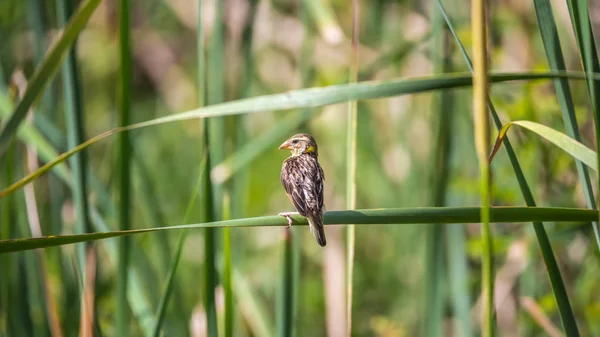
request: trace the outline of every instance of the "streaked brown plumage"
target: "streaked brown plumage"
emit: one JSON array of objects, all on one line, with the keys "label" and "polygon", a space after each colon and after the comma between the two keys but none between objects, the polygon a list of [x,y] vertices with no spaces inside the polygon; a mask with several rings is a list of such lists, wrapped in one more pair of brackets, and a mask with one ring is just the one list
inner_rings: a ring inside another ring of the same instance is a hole
[{"label": "streaked brown plumage", "polygon": [[[278,148],[291,150],[291,156],[286,159],[283,163],[280,179],[288,197],[300,215],[306,217],[309,223],[310,230],[313,234],[320,246],[326,246],[326,239],[323,224],[323,214],[325,209],[323,193],[324,177],[324,173],[318,161],[318,148],[316,142],[313,137],[308,134],[303,133],[292,136]],[[291,226],[291,220],[286,212],[280,214],[287,217]]]}]

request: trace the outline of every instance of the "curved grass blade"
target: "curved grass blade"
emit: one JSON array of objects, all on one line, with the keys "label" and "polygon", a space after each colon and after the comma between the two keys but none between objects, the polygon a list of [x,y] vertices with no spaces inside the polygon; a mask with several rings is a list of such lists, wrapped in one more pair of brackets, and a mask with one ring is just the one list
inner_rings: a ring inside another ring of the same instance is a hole
[{"label": "curved grass blade", "polygon": [[[0,199],[18,189],[47,172],[54,166],[78,152],[99,141],[117,133],[179,121],[248,113],[254,113],[269,110],[285,110],[289,109],[314,107],[355,100],[382,98],[400,95],[418,93],[441,89],[462,88],[472,84],[471,75],[459,74],[442,75],[389,81],[373,81],[316,88],[300,89],[281,94],[268,95],[217,104],[188,111],[122,127],[118,127],[100,134],[62,154],[52,161],[6,188],[0,191]],[[580,73],[564,72],[531,72],[527,73],[506,73],[491,75],[489,81],[497,83],[511,81],[548,79],[562,77],[584,79],[585,75]]]},{"label": "curved grass blade", "polygon": [[508,131],[512,125],[517,125],[532,131],[560,148],[576,159],[580,161],[590,168],[597,172],[598,168],[596,158],[596,153],[581,143],[563,133],[538,123],[527,121],[514,121],[506,124],[500,130],[493,148],[488,160],[490,162],[492,161],[506,136]]},{"label": "curved grass blade", "polygon": [[[442,223],[479,223],[481,208],[477,207],[427,207],[422,208],[402,208],[328,211],[324,217],[324,223],[329,225],[353,223],[363,225]],[[6,253],[78,243],[145,233],[169,231],[174,230],[208,228],[269,226],[288,226],[287,220],[280,216],[257,217],[174,226],[90,233],[4,240],[0,240],[0,253]],[[540,207],[490,207],[490,222],[530,222],[535,221],[578,222],[591,222],[597,218],[597,211],[586,209],[552,207],[548,208]],[[307,220],[300,215],[292,215],[295,225],[307,226]]]},{"label": "curved grass blade", "polygon": [[29,86],[22,99],[17,106],[9,119],[0,132],[0,156],[4,154],[9,141],[16,132],[34,101],[43,90],[58,69],[69,48],[79,34],[84,28],[90,17],[102,0],[89,0],[81,5],[68,24],[65,28],[61,37],[52,47],[42,63],[29,82]]}]

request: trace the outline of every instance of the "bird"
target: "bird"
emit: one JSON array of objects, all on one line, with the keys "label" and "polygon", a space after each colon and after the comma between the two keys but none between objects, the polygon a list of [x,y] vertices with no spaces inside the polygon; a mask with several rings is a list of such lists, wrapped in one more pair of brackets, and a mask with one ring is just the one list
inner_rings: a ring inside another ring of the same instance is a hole
[{"label": "bird", "polygon": [[[292,155],[283,161],[280,179],[283,186],[288,197],[300,215],[304,216],[308,221],[310,230],[319,245],[323,247],[326,245],[326,238],[323,223],[323,215],[325,210],[324,199],[324,172],[318,161],[318,147],[316,141],[311,135],[304,133],[300,133],[291,137],[279,146],[279,150],[290,150]],[[293,212],[278,213],[288,219],[288,229],[292,224],[292,218],[289,216],[296,213]]]}]

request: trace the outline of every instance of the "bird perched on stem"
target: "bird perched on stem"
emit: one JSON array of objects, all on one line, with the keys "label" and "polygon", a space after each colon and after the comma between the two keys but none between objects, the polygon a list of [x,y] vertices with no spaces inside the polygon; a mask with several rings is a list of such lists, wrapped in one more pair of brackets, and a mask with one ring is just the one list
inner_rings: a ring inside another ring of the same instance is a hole
[{"label": "bird perched on stem", "polygon": [[[306,217],[309,223],[309,227],[311,232],[320,246],[326,246],[326,239],[323,224],[323,214],[325,209],[323,192],[324,178],[324,173],[318,161],[318,147],[314,138],[308,134],[302,133],[293,136],[284,142],[279,148],[281,150],[290,150],[292,155],[283,162],[280,180],[288,197],[300,215]],[[278,213],[288,219],[288,227],[292,225],[292,220],[290,216],[294,212]]]}]

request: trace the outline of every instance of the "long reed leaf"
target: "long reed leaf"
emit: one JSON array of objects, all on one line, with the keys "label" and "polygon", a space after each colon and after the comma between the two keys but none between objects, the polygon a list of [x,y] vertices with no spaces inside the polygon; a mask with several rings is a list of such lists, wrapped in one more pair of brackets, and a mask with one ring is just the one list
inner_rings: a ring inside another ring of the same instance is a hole
[{"label": "long reed leaf", "polygon": [[[431,223],[480,223],[481,207],[425,207],[417,208],[379,209],[333,211],[325,212],[324,223],[329,225],[353,223],[359,225],[408,224]],[[47,236],[39,238],[28,238],[0,240],[0,253],[6,253],[58,246],[69,244],[154,232],[160,232],[184,229],[266,226],[287,226],[287,220],[280,216],[265,216],[261,217],[248,218],[184,225],[115,231],[53,236]],[[568,222],[587,222],[594,221],[597,216],[597,212],[589,209],[529,207],[490,207],[490,222],[520,222],[543,221]],[[305,218],[299,215],[291,215],[296,225],[304,226],[308,224]]]},{"label": "long reed leaf", "polygon": [[[101,140],[118,133],[172,122],[220,116],[234,115],[246,113],[254,113],[269,110],[285,110],[289,109],[322,106],[351,100],[372,99],[424,92],[440,89],[460,88],[472,85],[471,76],[462,74],[450,74],[431,77],[425,77],[406,80],[363,82],[356,84],[337,85],[326,87],[295,90],[282,94],[268,95],[217,104],[126,126],[112,129],[96,136],[62,154],[33,173],[28,175],[6,188],[0,191],[0,198],[24,186],[74,154]],[[490,75],[490,82],[496,83],[521,80],[534,80],[564,77],[581,79],[586,77],[579,73],[533,72],[531,73],[509,73]]]}]

